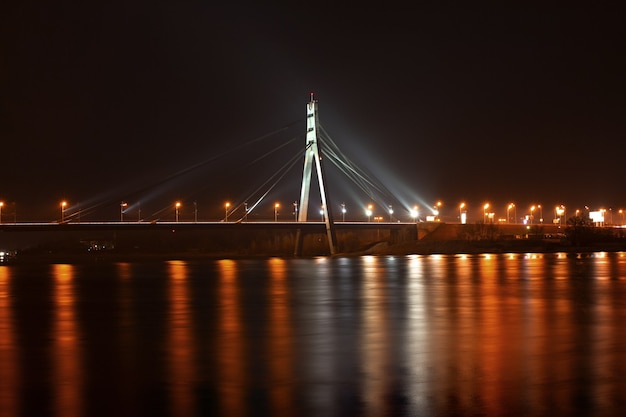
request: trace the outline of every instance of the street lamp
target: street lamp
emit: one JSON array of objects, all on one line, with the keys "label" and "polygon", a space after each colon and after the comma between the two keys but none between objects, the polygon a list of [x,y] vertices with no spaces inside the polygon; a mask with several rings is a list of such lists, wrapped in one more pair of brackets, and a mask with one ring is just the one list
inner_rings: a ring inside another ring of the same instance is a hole
[{"label": "street lamp", "polygon": [[61,204],[61,221],[63,224],[65,216],[65,214],[64,216],[66,205],[67,207],[67,203],[66,201],[62,201]]},{"label": "street lamp", "polygon": [[275,222],[277,222],[278,210],[278,209],[280,206],[280,204],[279,203],[275,203],[274,208],[274,218]]},{"label": "street lamp", "polygon": [[465,222],[466,216],[463,216],[463,210],[466,206],[467,205],[463,202],[462,202],[459,207],[459,219],[460,223],[465,224]]},{"label": "street lamp", "polygon": [[248,210],[248,203],[246,202],[244,202],[244,222],[247,222]]},{"label": "street lamp", "polygon": [[372,209],[373,208],[371,204],[369,204],[366,209],[365,212],[365,213],[368,218],[368,223],[369,221],[370,223],[372,214],[373,214]]},{"label": "street lamp", "polygon": [[621,219],[621,221],[622,225],[626,224],[624,222],[624,211],[623,209],[619,209],[619,211],[618,211],[620,215]]},{"label": "street lamp", "polygon": [[[507,207],[507,222],[510,223],[510,210],[513,208],[515,208],[515,204],[513,203],[509,203]],[[516,223],[516,222],[517,221],[513,222]],[[516,214],[515,217],[516,219]]]},{"label": "street lamp", "polygon": [[533,222],[534,214],[533,216],[534,210],[537,208],[533,205],[530,209],[530,221],[531,225]]},{"label": "street lamp", "polygon": [[435,216],[439,217],[439,216],[441,209],[442,203],[441,201],[437,201],[434,207],[435,212]]},{"label": "street lamp", "polygon": [[540,204],[536,207],[538,207],[540,211],[540,223],[543,223],[542,207]]},{"label": "street lamp", "polygon": [[322,223],[324,220],[324,208],[323,205],[320,209],[320,214]]},{"label": "street lamp", "polygon": [[564,223],[562,222],[562,218],[564,215],[565,211],[565,207],[562,205],[555,207],[555,216],[558,220],[558,223],[560,224]]},{"label": "street lamp", "polygon": [[123,218],[124,210],[128,205],[126,202],[122,202],[120,205],[120,222],[123,222]]},{"label": "street lamp", "polygon": [[228,222],[228,216],[229,212],[228,211],[230,206],[230,202],[226,202],[225,205],[225,222]]},{"label": "street lamp", "polygon": [[412,210],[410,212],[411,217],[413,218],[415,223],[417,223],[417,220],[419,215],[418,206],[414,206]]},{"label": "street lamp", "polygon": [[181,204],[180,202],[176,202],[175,205],[175,221],[178,222],[179,222],[179,210],[181,206]]},{"label": "street lamp", "polygon": [[296,223],[298,220],[298,202],[296,201],[293,202],[294,210],[294,217]]},{"label": "street lamp", "polygon": [[489,203],[485,203],[483,207],[484,211],[484,221],[486,224],[487,220],[487,210],[490,206],[490,204]]},{"label": "street lamp", "polygon": [[389,205],[389,210],[388,208],[389,216],[389,221],[391,224],[392,220],[392,216],[394,212],[392,208],[392,205]]},{"label": "street lamp", "polygon": [[0,202],[0,225],[2,222],[2,207],[4,206],[4,202]]},{"label": "street lamp", "polygon": [[341,204],[342,221],[343,222],[345,222],[346,206],[346,204],[344,203]]}]

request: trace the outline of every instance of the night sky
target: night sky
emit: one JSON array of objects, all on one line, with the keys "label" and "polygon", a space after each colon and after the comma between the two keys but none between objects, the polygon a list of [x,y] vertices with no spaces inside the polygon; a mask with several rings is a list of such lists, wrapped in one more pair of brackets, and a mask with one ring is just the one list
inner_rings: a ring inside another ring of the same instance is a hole
[{"label": "night sky", "polygon": [[[304,144],[306,107],[310,92],[315,92],[322,126],[350,158],[398,194],[394,204],[429,206],[441,199],[450,221],[462,200],[476,213],[488,200],[501,217],[509,201],[517,203],[519,216],[533,204],[542,204],[549,213],[557,203],[571,208],[626,208],[626,84],[626,21],[624,10],[604,6],[528,7],[430,6],[414,2],[410,8],[356,3],[350,8],[299,2],[292,5],[246,6],[242,3],[215,6],[210,2],[62,2],[13,2],[0,13],[1,87],[0,106],[1,165],[0,197],[4,222],[16,215],[18,221],[59,219],[59,202],[66,198],[73,210],[82,210],[85,220],[117,220],[121,201],[127,201],[134,211],[140,201],[145,218],[171,218],[173,201],[182,200],[187,218],[195,201],[204,220],[219,220],[226,200],[239,205]],[[269,214],[275,200],[287,204],[299,198],[301,163],[270,192],[258,212]],[[333,202],[345,201],[355,219],[361,219],[366,199],[332,181],[330,185]],[[299,139],[258,161],[253,161],[299,134]],[[244,145],[278,129],[279,133],[250,147]]]}]

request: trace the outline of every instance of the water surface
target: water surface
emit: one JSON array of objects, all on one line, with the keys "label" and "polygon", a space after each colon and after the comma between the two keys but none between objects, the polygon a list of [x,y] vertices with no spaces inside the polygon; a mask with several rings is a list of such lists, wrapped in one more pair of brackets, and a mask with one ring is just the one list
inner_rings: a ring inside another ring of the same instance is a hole
[{"label": "water surface", "polygon": [[492,255],[226,260],[0,266],[0,416],[406,416],[491,415],[495,416],[616,415],[626,407],[626,253],[597,253],[579,257],[562,254]]}]

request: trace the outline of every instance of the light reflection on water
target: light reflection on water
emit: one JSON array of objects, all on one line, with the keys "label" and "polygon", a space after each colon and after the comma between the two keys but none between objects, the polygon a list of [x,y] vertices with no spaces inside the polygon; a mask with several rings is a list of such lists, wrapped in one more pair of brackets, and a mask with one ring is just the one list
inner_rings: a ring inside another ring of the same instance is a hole
[{"label": "light reflection on water", "polygon": [[529,254],[241,260],[91,265],[0,265],[0,417],[24,415],[119,415],[324,416],[469,415],[614,415],[626,406],[626,341],[622,331],[626,318],[626,254],[600,253],[579,257],[562,254]]},{"label": "light reflection on water", "polygon": [[54,327],[52,333],[53,344],[52,349],[52,357],[53,371],[51,387],[54,391],[54,409],[56,414],[70,417],[81,416],[83,408],[83,395],[84,379],[82,363],[81,335],[76,314],[76,308],[77,298],[75,288],[75,267],[71,265],[61,264],[52,266],[52,277],[54,281],[53,299],[54,303]]},{"label": "light reflection on water", "polygon": [[13,309],[11,297],[11,272],[9,268],[0,266],[0,417],[8,417],[19,413],[18,393],[20,389],[20,377],[18,367],[19,360],[17,343],[15,339],[15,325],[13,315]]}]

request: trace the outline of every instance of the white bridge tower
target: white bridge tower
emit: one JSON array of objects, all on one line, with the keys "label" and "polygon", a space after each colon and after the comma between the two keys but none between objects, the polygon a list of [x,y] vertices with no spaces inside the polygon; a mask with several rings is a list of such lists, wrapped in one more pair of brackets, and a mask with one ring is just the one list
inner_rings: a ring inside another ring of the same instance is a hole
[{"label": "white bridge tower", "polygon": [[[328,209],[330,204],[326,191],[325,180],[322,167],[318,139],[318,104],[311,93],[310,101],[307,105],[307,125],[306,140],[305,157],[300,198],[300,210],[298,214],[298,222],[306,222],[307,218],[309,202],[313,164],[315,164],[321,199],[322,208],[331,255],[335,255],[335,244],[336,240],[332,211]],[[296,252],[298,252],[301,245],[300,241],[302,237],[298,235],[298,240]]]}]

